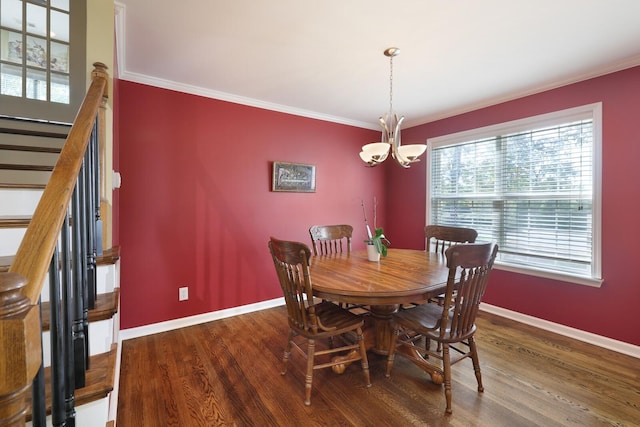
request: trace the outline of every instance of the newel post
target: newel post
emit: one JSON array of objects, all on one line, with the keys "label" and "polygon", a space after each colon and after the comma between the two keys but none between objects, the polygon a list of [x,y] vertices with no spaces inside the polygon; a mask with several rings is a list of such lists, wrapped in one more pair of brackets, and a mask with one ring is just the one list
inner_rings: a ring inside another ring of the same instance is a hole
[{"label": "newel post", "polygon": [[30,301],[21,291],[26,284],[26,278],[16,273],[0,273],[0,350],[0,415],[0,426],[5,427],[24,426],[27,407],[27,400],[29,388],[41,364],[40,314],[38,305],[31,305]]}]

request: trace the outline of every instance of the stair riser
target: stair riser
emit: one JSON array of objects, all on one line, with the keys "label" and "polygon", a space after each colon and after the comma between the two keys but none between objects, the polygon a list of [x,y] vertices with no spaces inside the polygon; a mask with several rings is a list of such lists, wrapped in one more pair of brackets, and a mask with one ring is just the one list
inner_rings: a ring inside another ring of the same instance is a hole
[{"label": "stair riser", "polygon": [[20,165],[54,166],[58,157],[58,153],[45,153],[25,151],[6,150],[0,149],[0,159],[2,159],[1,163],[5,164]]},{"label": "stair riser", "polygon": [[[117,270],[116,265],[98,265],[96,278],[97,280],[97,294],[103,294],[113,292],[119,282],[119,278],[117,276]],[[46,302],[50,301],[49,284],[48,276],[46,276],[43,285],[41,296],[41,301]]]},{"label": "stair riser", "polygon": [[[117,317],[97,322],[91,322],[89,325],[89,348],[90,356],[105,353],[109,351],[113,342],[115,341],[114,337],[115,333],[115,324],[118,322]],[[48,331],[43,333],[42,341],[43,359],[44,366],[47,367],[51,365],[51,351],[50,332]]]},{"label": "stair riser", "polygon": [[[75,409],[76,413],[75,422],[75,426],[88,426],[105,427],[109,419],[109,397],[105,397],[105,398],[78,406]],[[47,427],[52,426],[51,416],[47,416],[46,423]],[[25,427],[32,427],[32,422],[27,422]]]},{"label": "stair riser", "polygon": [[2,228],[0,231],[0,256],[10,256],[15,255],[20,244],[25,234],[26,228]]},{"label": "stair riser", "polygon": [[0,216],[19,216],[32,215],[41,197],[43,190],[31,189],[33,190],[23,189],[0,189]]},{"label": "stair riser", "polygon": [[51,176],[51,172],[45,171],[35,171],[13,170],[0,170],[0,183],[5,184],[18,185],[43,186],[47,183]]},{"label": "stair riser", "polygon": [[[60,150],[63,146],[66,140],[66,136],[68,133],[68,128],[64,128],[60,127],[47,129],[32,129],[30,130],[39,130],[42,132],[52,132],[60,135],[61,137],[56,138],[52,137],[35,135],[27,135],[20,133],[0,133],[0,143],[9,145],[29,147],[40,147],[51,148]],[[9,127],[16,128],[13,126],[0,120],[0,128]],[[42,127],[41,123],[35,126]]]}]

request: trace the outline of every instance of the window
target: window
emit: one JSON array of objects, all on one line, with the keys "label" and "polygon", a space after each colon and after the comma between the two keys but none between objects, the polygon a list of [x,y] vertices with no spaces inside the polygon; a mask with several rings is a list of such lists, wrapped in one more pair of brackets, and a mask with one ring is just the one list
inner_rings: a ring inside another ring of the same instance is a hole
[{"label": "window", "polygon": [[427,176],[427,219],[432,224],[472,227],[478,231],[478,241],[496,241],[500,246],[496,268],[595,286],[601,285],[600,259],[601,107],[599,103],[428,140],[430,167]]},{"label": "window", "polygon": [[0,114],[5,115],[59,121],[72,121],[84,95],[85,87],[84,57],[86,32],[86,13],[84,1],[56,0],[0,0],[0,98],[2,102]]}]

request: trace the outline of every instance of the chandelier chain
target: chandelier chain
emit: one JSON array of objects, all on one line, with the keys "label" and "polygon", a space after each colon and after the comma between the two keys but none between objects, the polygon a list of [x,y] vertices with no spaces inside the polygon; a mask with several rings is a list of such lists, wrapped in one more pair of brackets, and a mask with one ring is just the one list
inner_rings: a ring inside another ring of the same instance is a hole
[{"label": "chandelier chain", "polygon": [[389,112],[389,116],[391,117],[393,110],[392,102],[393,100],[393,55],[391,55],[390,58],[390,98],[389,105],[390,103]]}]

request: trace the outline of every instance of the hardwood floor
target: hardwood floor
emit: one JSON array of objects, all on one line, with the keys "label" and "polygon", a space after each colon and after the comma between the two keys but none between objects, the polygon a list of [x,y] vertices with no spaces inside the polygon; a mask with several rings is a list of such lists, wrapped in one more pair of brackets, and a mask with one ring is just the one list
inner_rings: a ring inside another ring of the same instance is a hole
[{"label": "hardwood floor", "polygon": [[280,376],[281,359],[287,332],[285,307],[278,307],[257,312],[123,342],[117,427],[162,426],[408,426],[640,426],[640,360],[482,312],[478,321],[477,339],[485,391],[478,394],[471,361],[466,359],[453,367],[453,415],[445,416],[444,390],[431,382],[428,376],[404,358],[397,357],[390,380],[384,377],[386,358],[369,353],[372,388],[365,388],[360,363],[350,365],[342,375],[336,375],[329,368],[315,372],[310,408],[304,405],[304,359],[294,352],[286,376]]}]

